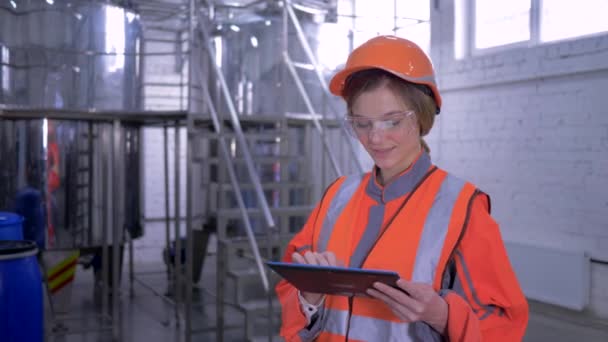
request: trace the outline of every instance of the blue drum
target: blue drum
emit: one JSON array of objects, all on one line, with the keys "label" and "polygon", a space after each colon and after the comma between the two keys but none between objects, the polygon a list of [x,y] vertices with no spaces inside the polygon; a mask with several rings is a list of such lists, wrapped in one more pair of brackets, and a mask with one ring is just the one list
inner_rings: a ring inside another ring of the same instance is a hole
[{"label": "blue drum", "polygon": [[36,259],[37,249],[36,244],[32,241],[14,241],[0,240],[0,341],[5,342],[42,342],[44,338],[43,317],[43,298],[41,273]]},{"label": "blue drum", "polygon": [[19,215],[13,213],[7,212],[0,212],[0,240],[23,240],[23,230],[22,226],[23,222],[23,218]]}]

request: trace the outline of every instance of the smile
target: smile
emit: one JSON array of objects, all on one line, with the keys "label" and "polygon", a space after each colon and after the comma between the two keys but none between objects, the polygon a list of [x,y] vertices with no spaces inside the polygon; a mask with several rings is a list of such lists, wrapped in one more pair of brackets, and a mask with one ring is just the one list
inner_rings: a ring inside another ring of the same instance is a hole
[{"label": "smile", "polygon": [[394,149],[394,147],[390,147],[392,148],[385,148],[381,149],[377,148],[371,148],[372,153],[377,154],[384,154],[388,153]]}]

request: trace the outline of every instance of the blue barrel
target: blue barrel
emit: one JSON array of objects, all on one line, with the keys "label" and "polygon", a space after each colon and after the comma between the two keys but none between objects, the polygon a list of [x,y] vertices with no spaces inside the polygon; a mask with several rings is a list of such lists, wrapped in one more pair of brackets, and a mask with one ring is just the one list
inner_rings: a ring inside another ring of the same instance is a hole
[{"label": "blue barrel", "polygon": [[41,273],[36,259],[37,249],[35,242],[31,241],[16,241],[0,240],[0,341],[5,342],[42,342],[44,337],[43,320],[43,297]]},{"label": "blue barrel", "polygon": [[23,222],[23,218],[19,215],[13,213],[7,212],[0,212],[0,240],[23,240],[23,230],[22,226]]}]

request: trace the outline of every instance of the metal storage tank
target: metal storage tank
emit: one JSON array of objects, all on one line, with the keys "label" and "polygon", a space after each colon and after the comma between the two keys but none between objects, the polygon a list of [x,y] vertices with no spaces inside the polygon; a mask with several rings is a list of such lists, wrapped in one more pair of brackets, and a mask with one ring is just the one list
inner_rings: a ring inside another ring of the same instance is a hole
[{"label": "metal storage tank", "polygon": [[[23,119],[14,116],[0,122],[0,208],[7,210],[15,209],[24,192],[40,197],[48,249],[67,249],[102,245],[102,228],[112,226],[114,212],[121,215],[124,228],[141,235],[140,210],[141,206],[139,162],[140,154],[140,127],[123,125],[117,131],[110,121],[97,120],[94,112],[109,111],[117,113],[123,111],[133,112],[140,109],[140,62],[138,54],[142,29],[137,15],[129,10],[105,3],[69,0],[41,1],[2,1],[0,5],[0,54],[2,62],[0,76],[0,109],[13,110],[24,115]],[[118,159],[122,161],[111,167],[113,139],[119,140]],[[118,201],[107,196],[108,188],[120,183]],[[42,118],[50,112],[66,114],[70,120]],[[111,241],[111,229],[107,228],[107,241]]]}]

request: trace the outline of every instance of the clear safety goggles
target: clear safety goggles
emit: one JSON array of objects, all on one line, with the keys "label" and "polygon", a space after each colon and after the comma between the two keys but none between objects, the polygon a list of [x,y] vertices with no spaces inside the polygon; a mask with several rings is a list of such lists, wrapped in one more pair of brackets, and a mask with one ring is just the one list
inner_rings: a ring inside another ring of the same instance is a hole
[{"label": "clear safety goggles", "polygon": [[413,127],[410,123],[411,119],[415,113],[412,111],[405,111],[403,112],[397,112],[381,118],[371,118],[352,116],[348,115],[345,117],[344,124],[345,129],[354,137],[368,136],[372,131],[377,132],[385,133],[397,131]]}]

